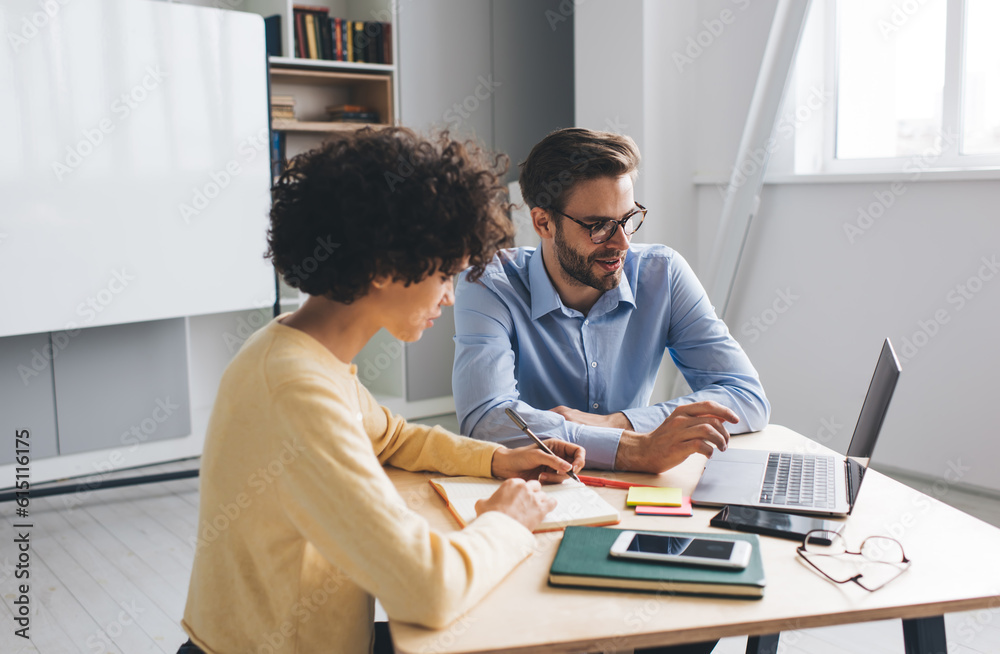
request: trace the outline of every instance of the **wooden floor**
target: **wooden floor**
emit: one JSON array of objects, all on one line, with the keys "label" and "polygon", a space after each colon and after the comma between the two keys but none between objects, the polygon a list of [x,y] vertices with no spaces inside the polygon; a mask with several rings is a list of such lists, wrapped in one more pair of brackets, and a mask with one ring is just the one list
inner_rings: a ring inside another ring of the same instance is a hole
[{"label": "wooden floor", "polygon": [[[111,652],[116,654],[173,653],[186,638],[180,627],[194,551],[198,496],[198,480],[189,479],[91,492],[76,503],[70,495],[31,499],[29,520],[35,526],[31,533],[30,591],[31,623],[29,642],[15,636],[14,607],[16,558],[7,526],[17,522],[14,503],[0,503],[0,518],[5,526],[0,547],[0,591],[4,599],[0,614],[0,654],[39,652],[43,654],[100,653]],[[898,620],[783,633],[779,651],[788,654],[814,654],[897,653],[903,651],[901,628]],[[997,654],[1000,650],[1000,609],[946,615],[950,654]],[[941,499],[1000,527],[1000,500],[951,489],[947,497]],[[746,638],[723,639],[715,650],[717,654],[734,654],[744,652]],[[195,467],[196,460],[148,468],[146,473]],[[919,481],[910,479],[908,483],[923,490]],[[997,562],[983,562],[995,571]]]}]

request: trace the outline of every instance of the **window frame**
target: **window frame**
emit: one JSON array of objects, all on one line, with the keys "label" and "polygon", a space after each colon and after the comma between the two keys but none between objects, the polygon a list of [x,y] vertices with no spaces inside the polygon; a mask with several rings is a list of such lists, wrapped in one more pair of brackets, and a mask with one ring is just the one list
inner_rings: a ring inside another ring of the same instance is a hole
[{"label": "window frame", "polygon": [[837,0],[814,0],[812,13],[807,20],[821,23],[812,30],[815,38],[822,38],[822,60],[807,62],[797,59],[792,90],[787,100],[796,96],[794,90],[804,77],[814,79],[821,74],[824,89],[829,89],[832,98],[822,108],[822,129],[813,129],[810,133],[796,128],[795,137],[794,175],[848,175],[878,173],[905,174],[912,178],[929,171],[945,171],[1000,170],[1000,154],[960,154],[960,148],[964,137],[962,116],[967,0],[946,0],[945,79],[942,95],[942,135],[955,134],[939,153],[928,150],[910,156],[842,159],[836,157],[837,115],[839,105],[837,27]]}]

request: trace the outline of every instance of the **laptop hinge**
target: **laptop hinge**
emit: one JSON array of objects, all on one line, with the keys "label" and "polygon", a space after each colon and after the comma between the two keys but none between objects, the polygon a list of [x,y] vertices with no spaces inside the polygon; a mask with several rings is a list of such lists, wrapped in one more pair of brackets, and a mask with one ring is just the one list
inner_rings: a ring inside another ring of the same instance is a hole
[{"label": "laptop hinge", "polygon": [[844,462],[845,468],[846,489],[848,508],[849,512],[853,507],[853,477],[851,473],[851,462],[849,458],[845,458]]}]

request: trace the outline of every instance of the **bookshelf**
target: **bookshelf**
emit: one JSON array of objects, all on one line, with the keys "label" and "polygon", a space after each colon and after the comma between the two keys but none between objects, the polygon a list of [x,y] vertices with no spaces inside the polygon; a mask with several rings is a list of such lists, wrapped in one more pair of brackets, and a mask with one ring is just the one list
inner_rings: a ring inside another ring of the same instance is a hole
[{"label": "bookshelf", "polygon": [[[293,156],[287,152],[287,134],[292,133],[319,134],[361,128],[363,123],[331,121],[326,111],[329,106],[351,104],[369,107],[380,115],[377,125],[390,125],[396,123],[393,81],[394,70],[378,65],[380,70],[369,72],[355,72],[367,64],[354,64],[346,70],[334,64],[341,62],[323,62],[328,65],[319,67],[311,63],[303,66],[301,60],[282,58],[272,58],[270,64],[271,96],[290,96],[295,98],[295,120],[273,118],[271,130],[283,133],[286,140],[286,157]],[[295,154],[318,144],[315,136],[298,143]]]},{"label": "bookshelf", "polygon": [[[294,57],[293,30],[286,16],[292,17],[294,4],[289,1],[282,14],[282,56],[269,56],[271,96],[293,96],[295,100],[295,120],[272,119],[272,132],[280,133],[286,160],[317,146],[332,133],[360,128],[370,123],[338,122],[329,120],[327,106],[348,104],[368,106],[379,114],[379,121],[371,126],[399,124],[398,42],[396,28],[392,30],[390,64],[363,63]],[[454,411],[450,389],[440,397],[416,399],[412,388],[407,388],[407,362],[414,344],[403,344],[383,330],[376,335],[355,360],[360,380],[387,408],[408,418],[442,414]],[[397,26],[394,2],[388,0],[380,2],[308,2],[310,6],[330,7],[330,16],[344,17],[350,20],[376,20]],[[279,308],[281,312],[295,311],[306,297],[279,281]],[[268,16],[259,7],[250,9]],[[450,372],[450,359],[445,365]]]},{"label": "bookshelf", "polygon": [[[551,130],[573,123],[573,32],[571,20],[554,30],[545,17],[545,11],[560,11],[559,0],[422,0],[403,4],[397,0],[305,0],[301,4],[328,9],[330,17],[391,23],[390,64],[377,64],[294,57],[294,0],[244,0],[224,3],[229,8],[268,17],[280,15],[281,49],[269,56],[271,95],[293,95],[296,123],[272,120],[272,132],[282,135],[286,159],[315,147],[339,130],[360,128],[359,124],[329,122],[325,107],[337,104],[363,104],[379,106],[379,124],[403,124],[423,132],[446,126],[459,138],[475,137],[489,148],[509,153],[514,162],[523,160],[535,142]],[[410,419],[454,412],[451,390],[451,373],[454,351],[451,307],[447,307],[437,327],[414,343],[402,343],[381,331],[356,359],[360,381],[389,409]],[[279,283],[279,311],[295,310],[304,301],[297,290]],[[484,100],[482,81],[489,78],[499,82]],[[174,0],[217,7],[219,0]],[[466,108],[471,100],[476,108],[456,115],[456,103]],[[207,338],[219,340],[213,326],[206,326]],[[206,390],[214,391],[214,383],[205,383]]]},{"label": "bookshelf", "polygon": [[[367,63],[296,57],[295,24],[295,8],[301,6],[329,9],[328,16],[355,21],[378,21],[396,26],[396,10],[394,0],[311,0],[299,3],[292,0],[249,0],[241,9],[259,14],[264,17],[280,16],[280,55],[269,55],[270,95],[294,97],[294,119],[272,118],[271,129],[280,141],[280,152],[286,160],[320,145],[330,134],[358,129],[368,124],[373,126],[398,124],[397,38],[393,29],[389,45],[391,64]],[[368,106],[379,114],[378,123],[341,122],[330,120],[327,107],[347,104]],[[296,310],[305,299],[299,291],[279,281],[279,309],[283,312]]]},{"label": "bookshelf", "polygon": [[294,57],[272,56],[268,58],[272,66],[292,66],[305,69],[330,70],[366,72],[395,72],[397,67],[393,64],[378,64],[305,59]]}]

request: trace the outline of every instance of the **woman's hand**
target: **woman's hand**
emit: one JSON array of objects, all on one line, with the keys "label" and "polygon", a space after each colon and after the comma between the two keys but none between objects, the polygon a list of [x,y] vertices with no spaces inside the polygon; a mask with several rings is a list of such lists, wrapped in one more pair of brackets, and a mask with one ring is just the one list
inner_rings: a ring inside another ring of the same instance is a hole
[{"label": "woman's hand", "polygon": [[560,483],[568,478],[569,470],[578,473],[585,465],[585,449],[579,445],[556,439],[550,439],[543,442],[554,452],[555,456],[546,453],[534,444],[514,449],[501,448],[495,451],[492,461],[491,471],[494,477],[503,479],[518,478],[529,480],[536,479],[544,483]]},{"label": "woman's hand", "polygon": [[541,489],[539,482],[534,480],[525,481],[518,478],[505,480],[496,492],[489,498],[477,501],[475,507],[478,516],[488,511],[498,511],[506,514],[519,522],[532,532],[539,525],[547,514],[555,508],[557,504],[556,500],[545,494]]}]

